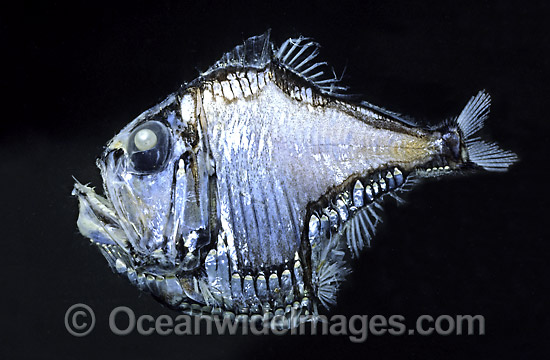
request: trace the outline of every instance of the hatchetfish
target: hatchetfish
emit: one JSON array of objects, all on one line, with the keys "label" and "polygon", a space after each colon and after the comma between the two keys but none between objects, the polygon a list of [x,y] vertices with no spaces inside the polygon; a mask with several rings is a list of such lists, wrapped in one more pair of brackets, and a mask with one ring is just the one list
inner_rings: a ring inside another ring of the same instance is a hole
[{"label": "hatchetfish", "polygon": [[350,262],[370,245],[381,218],[383,201],[390,198],[400,201],[400,194],[422,179],[472,171],[504,171],[518,159],[515,154],[477,136],[489,114],[490,96],[483,91],[472,97],[458,117],[429,128],[417,125],[392,112],[346,95],[344,87],[325,63],[317,60],[320,45],[305,37],[287,39],[278,49],[269,41],[269,32],[252,37],[226,54],[208,70],[129,123],[108,144],[97,162],[104,182],[104,196],[99,196],[91,187],[75,182],[73,193],[79,200],[78,228],[102,253],[115,271],[127,277],[129,281],[170,307],[191,314],[266,316],[286,315],[293,309],[300,314],[316,314],[320,305],[328,308],[336,302],[338,288],[350,270]]}]

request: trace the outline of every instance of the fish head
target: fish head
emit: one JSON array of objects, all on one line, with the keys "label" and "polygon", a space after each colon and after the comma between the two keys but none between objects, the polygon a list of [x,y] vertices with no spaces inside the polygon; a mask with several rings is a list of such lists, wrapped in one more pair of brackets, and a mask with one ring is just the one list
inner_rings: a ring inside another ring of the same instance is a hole
[{"label": "fish head", "polygon": [[182,120],[178,95],[172,95],[162,103],[146,111],[126,126],[110,141],[97,161],[104,184],[104,196],[99,195],[91,188],[76,182],[73,194],[78,195],[80,212],[78,222],[79,231],[99,247],[112,265],[118,260],[129,266],[156,274],[172,274],[178,269],[189,270],[198,266],[201,248],[209,243],[208,172],[197,134],[196,125],[192,118]]}]

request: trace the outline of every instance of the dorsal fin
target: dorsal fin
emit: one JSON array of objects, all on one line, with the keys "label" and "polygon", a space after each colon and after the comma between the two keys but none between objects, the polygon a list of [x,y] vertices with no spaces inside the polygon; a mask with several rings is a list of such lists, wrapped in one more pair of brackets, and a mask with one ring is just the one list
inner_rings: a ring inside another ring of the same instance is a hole
[{"label": "dorsal fin", "polygon": [[300,37],[287,39],[281,46],[275,55],[275,59],[277,60],[279,65],[287,69],[311,83],[318,88],[321,92],[331,95],[340,95],[348,88],[340,84],[340,79],[336,75],[331,67],[325,62],[318,61],[317,57],[319,53],[320,45],[310,38]]},{"label": "dorsal fin", "polygon": [[270,29],[263,34],[251,37],[225,54],[212,66],[200,75],[204,77],[218,70],[230,67],[241,68],[248,67],[262,69],[273,60],[280,66],[309,82],[314,87],[324,94],[343,97],[347,87],[340,84],[341,80],[326,62],[318,60],[320,45],[311,39],[301,36],[297,38],[288,38],[276,52],[270,40]]},{"label": "dorsal fin", "polygon": [[200,75],[205,76],[219,69],[230,67],[244,67],[263,68],[271,61],[273,52],[273,46],[270,40],[270,34],[271,30],[270,29],[261,35],[251,37],[245,40],[243,44],[237,46],[232,50],[226,53],[212,66],[205,72]]}]

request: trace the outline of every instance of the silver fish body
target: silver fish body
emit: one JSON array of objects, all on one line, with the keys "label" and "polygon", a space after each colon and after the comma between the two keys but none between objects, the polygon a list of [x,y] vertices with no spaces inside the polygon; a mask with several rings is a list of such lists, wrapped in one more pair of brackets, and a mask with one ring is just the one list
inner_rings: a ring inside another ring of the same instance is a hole
[{"label": "silver fish body", "polygon": [[158,105],[140,115],[111,140],[98,163],[104,182],[105,197],[99,196],[89,187],[76,182],[74,193],[79,198],[80,210],[78,225],[81,233],[97,245],[112,267],[139,287],[174,308],[195,313],[273,316],[288,313],[291,308],[301,313],[316,313],[318,303],[328,307],[335,303],[338,287],[348,273],[350,261],[370,244],[380,219],[383,201],[411,188],[419,179],[476,169],[503,171],[517,160],[514,154],[475,137],[487,117],[490,98],[483,92],[472,98],[459,117],[434,129],[425,129],[402,119],[398,115],[364,102],[354,101],[343,95],[337,79],[326,77],[325,64],[316,61],[318,45],[306,38],[290,39],[276,50],[266,34],[251,38],[225,55],[209,70]]}]

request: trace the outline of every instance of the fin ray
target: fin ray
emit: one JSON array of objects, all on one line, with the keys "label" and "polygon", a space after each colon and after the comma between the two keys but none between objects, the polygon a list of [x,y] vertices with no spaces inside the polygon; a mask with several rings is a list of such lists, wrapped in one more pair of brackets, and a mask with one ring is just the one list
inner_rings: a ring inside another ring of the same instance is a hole
[{"label": "fin ray", "polygon": [[[287,39],[281,46],[275,55],[280,65],[309,82],[323,93],[334,96],[342,96],[347,87],[339,85],[341,79],[338,78],[331,69],[326,62],[316,62],[319,53],[320,45],[309,38],[301,37]],[[321,70],[310,76],[310,73],[316,69]],[[329,75],[332,72],[334,76]]]},{"label": "fin ray", "polygon": [[237,67],[246,67],[261,68],[267,65],[271,60],[273,52],[273,45],[270,41],[270,28],[266,32],[261,35],[251,37],[244,41],[243,44],[237,46],[230,51],[226,53],[212,66],[205,72],[200,75],[204,76],[208,75],[217,70],[232,66]]},{"label": "fin ray", "polygon": [[382,214],[384,210],[382,204],[386,198],[390,197],[396,200],[397,204],[402,204],[406,201],[400,195],[411,190],[421,179],[413,174],[409,174],[401,185],[397,188],[384,194],[371,203],[359,209],[353,214],[345,225],[345,230],[343,233],[347,245],[352,257],[358,258],[361,252],[365,247],[370,247],[372,240],[376,234],[377,226],[383,222]]},{"label": "fin ray", "polygon": [[[348,222],[344,233],[348,247],[353,257],[358,257],[365,246],[370,246],[371,242],[371,238],[375,235],[377,224],[381,223],[380,217],[376,213],[374,209],[377,202],[368,205],[364,208],[359,210]],[[374,224],[371,217],[375,217]]]},{"label": "fin ray", "polygon": [[478,166],[488,171],[497,171],[499,172],[506,171],[509,166],[518,161],[517,155],[511,151],[501,149],[496,143],[485,141],[478,137],[472,137],[483,128],[485,121],[489,116],[491,98],[489,94],[483,90],[471,98],[461,113],[455,121],[461,131],[468,155],[468,160]]},{"label": "fin ray", "polygon": [[491,99],[489,94],[482,90],[475,96],[471,98],[458,117],[456,121],[464,136],[467,140],[469,138],[483,127],[485,121],[488,117]]},{"label": "fin ray", "polygon": [[495,143],[484,141],[478,138],[467,141],[466,143],[468,150],[469,160],[489,171],[506,171],[510,165],[518,161],[517,155],[511,151],[507,150],[503,150]]}]

